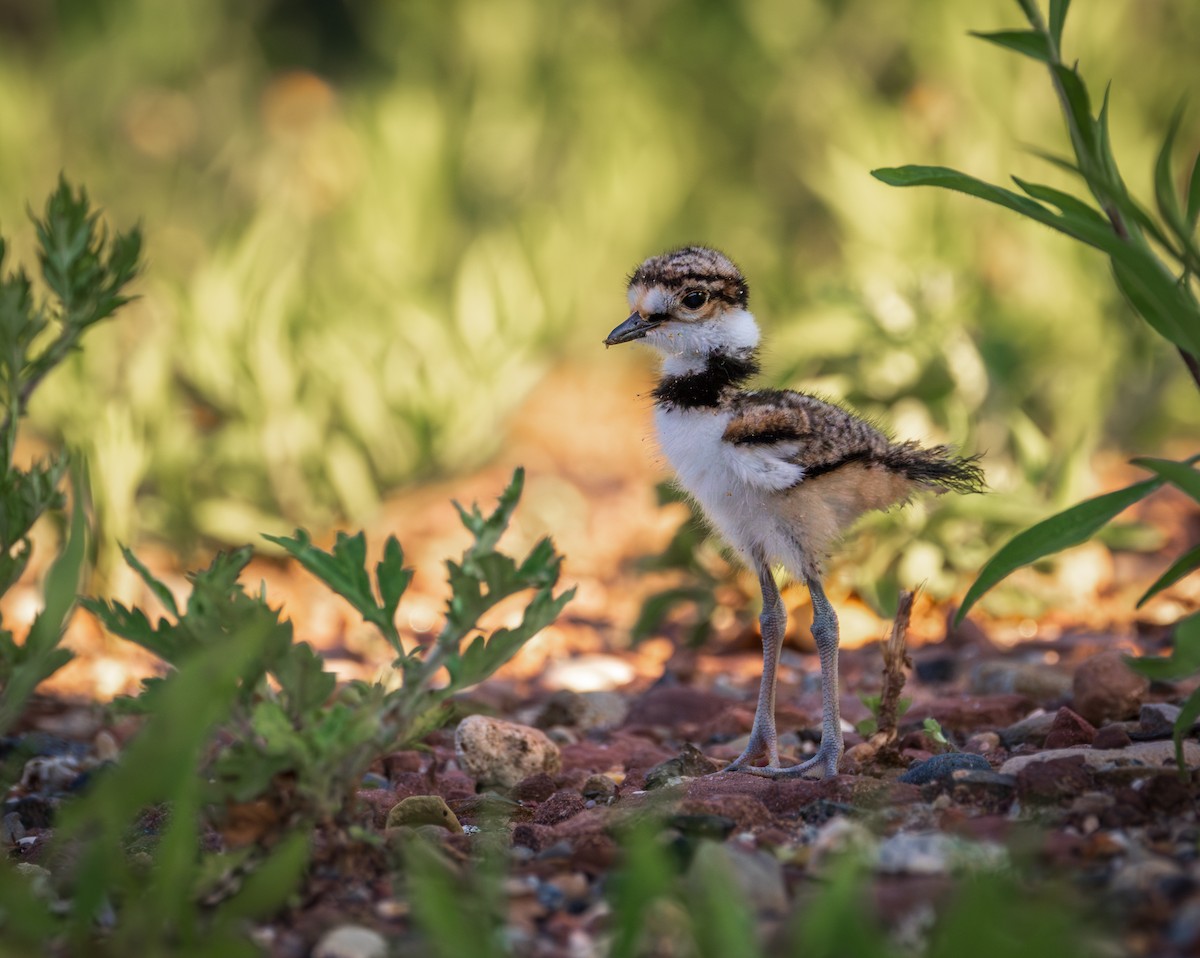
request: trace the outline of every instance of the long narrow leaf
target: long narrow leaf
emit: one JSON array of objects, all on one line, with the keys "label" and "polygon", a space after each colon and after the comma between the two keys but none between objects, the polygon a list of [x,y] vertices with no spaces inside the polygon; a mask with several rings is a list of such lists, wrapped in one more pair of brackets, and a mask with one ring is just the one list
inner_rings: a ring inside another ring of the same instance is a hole
[{"label": "long narrow leaf", "polygon": [[1140,608],[1155,595],[1172,585],[1193,571],[1200,567],[1200,543],[1178,558],[1147,590],[1137,602],[1137,607]]},{"label": "long narrow leaf", "polygon": [[1193,165],[1188,188],[1187,209],[1188,222],[1194,231],[1200,218],[1200,153],[1198,153]]},{"label": "long narrow leaf", "polygon": [[990,559],[968,591],[955,621],[960,622],[982,595],[1014,571],[1046,556],[1084,542],[1122,511],[1140,500],[1163,483],[1163,479],[1151,479],[1084,501],[1042,521],[1018,534]]},{"label": "long narrow leaf", "polygon": [[1068,120],[1081,168],[1087,170],[1090,160],[1098,159],[1096,124],[1091,113],[1090,101],[1085,85],[1075,70],[1060,63],[1051,63],[1050,68],[1061,86],[1066,100],[1066,108]]},{"label": "long narrow leaf", "polygon": [[1169,657],[1144,656],[1140,657],[1125,657],[1126,664],[1135,672],[1152,680],[1173,681],[1190,677],[1200,671],[1200,614],[1193,614],[1178,623],[1175,629],[1173,649]]},{"label": "long narrow leaf", "polygon": [[1133,464],[1139,466],[1155,473],[1180,489],[1200,503],[1200,471],[1188,463],[1172,460],[1153,458],[1139,458],[1132,460]]},{"label": "long narrow leaf", "polygon": [[1044,63],[1052,62],[1051,49],[1047,38],[1044,34],[1034,31],[1006,31],[986,32],[970,31],[970,35],[1005,48],[1010,49]]},{"label": "long narrow leaf", "polygon": [[1049,34],[1053,42],[1056,51],[1061,50],[1062,33],[1069,6],[1070,0],[1050,0],[1049,13]]},{"label": "long narrow leaf", "polygon": [[1154,185],[1156,202],[1164,221],[1178,239],[1192,270],[1200,270],[1200,253],[1193,238],[1194,224],[1189,221],[1176,190],[1172,168],[1171,156],[1183,114],[1182,106],[1177,108],[1171,119],[1167,133],[1155,164]]},{"label": "long narrow leaf", "polygon": [[1200,716],[1200,687],[1192,692],[1184,703],[1174,725],[1173,736],[1175,746],[1176,762],[1180,777],[1185,780],[1189,777],[1189,770],[1184,760],[1183,740],[1192,727]]}]

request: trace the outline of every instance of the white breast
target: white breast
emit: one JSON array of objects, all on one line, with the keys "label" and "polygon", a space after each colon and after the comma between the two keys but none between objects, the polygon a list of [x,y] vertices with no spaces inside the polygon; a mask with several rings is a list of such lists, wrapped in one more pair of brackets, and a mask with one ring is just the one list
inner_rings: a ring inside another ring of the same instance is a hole
[{"label": "white breast", "polygon": [[753,552],[763,552],[770,558],[795,568],[794,543],[779,526],[771,500],[772,494],[791,487],[803,479],[804,469],[789,460],[800,450],[795,442],[737,446],[722,439],[731,414],[715,409],[680,410],[659,408],[654,413],[660,445],[685,490],[698,501],[713,526],[748,562]]}]

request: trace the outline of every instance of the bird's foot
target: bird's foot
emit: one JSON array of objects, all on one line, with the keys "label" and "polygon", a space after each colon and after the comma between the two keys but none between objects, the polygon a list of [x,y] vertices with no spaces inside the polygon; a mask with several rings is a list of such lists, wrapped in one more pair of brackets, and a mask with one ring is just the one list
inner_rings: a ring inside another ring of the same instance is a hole
[{"label": "bird's foot", "polygon": [[[774,733],[762,733],[752,730],[750,739],[744,751],[726,767],[723,771],[752,771],[763,768],[772,769],[780,769],[777,740]],[[758,759],[764,757],[768,760],[765,767],[755,766],[751,764]]]},{"label": "bird's foot", "polygon": [[762,777],[774,779],[815,778],[819,776],[805,774],[819,769],[823,778],[832,778],[838,774],[838,766],[842,749],[837,746],[827,746],[822,744],[817,753],[805,761],[793,766],[781,767],[777,760],[764,766],[755,766],[747,764],[735,765],[742,760],[741,756],[725,770],[735,770]]}]

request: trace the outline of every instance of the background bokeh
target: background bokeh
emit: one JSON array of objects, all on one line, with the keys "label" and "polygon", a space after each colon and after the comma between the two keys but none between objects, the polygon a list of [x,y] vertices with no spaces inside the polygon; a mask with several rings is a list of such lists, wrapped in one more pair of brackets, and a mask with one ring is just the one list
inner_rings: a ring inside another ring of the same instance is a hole
[{"label": "background bokeh", "polygon": [[[479,468],[503,443],[513,414],[553,369],[604,363],[617,376],[649,361],[634,350],[599,353],[598,340],[623,317],[623,278],[644,256],[687,241],[718,245],[744,266],[768,337],[767,376],[847,400],[901,434],[984,451],[993,494],[875,519],[871,551],[855,557],[861,583],[925,580],[937,594],[973,572],[1003,532],[1093,489],[1097,449],[1149,455],[1199,426],[1194,391],[1179,360],[1118,301],[1101,257],[1043,229],[962,197],[890,189],[868,177],[873,166],[941,162],[996,181],[1012,173],[1061,185],[1061,175],[1022,146],[1066,151],[1058,108],[1039,65],[969,38],[965,31],[1018,26],[1011,1],[882,3],[865,0],[619,0],[598,4],[527,0],[212,0],[203,4],[144,0],[0,0],[0,227],[26,262],[33,242],[24,211],[47,195],[60,171],[87,188],[115,225],[144,224],[148,262],[138,301],[89,340],[34,401],[33,428],[85,452],[101,531],[100,577],[117,567],[114,543],[159,538],[184,555],[200,546],[257,540],[258,532],[370,523],[386,496],[410,484]],[[1189,2],[1076,4],[1064,43],[1094,86],[1111,77],[1115,151],[1135,193],[1146,195],[1157,145],[1178,98],[1200,92],[1195,56],[1200,6]],[[634,397],[595,389],[560,428],[580,432]],[[1200,127],[1193,113],[1179,138],[1195,154]]]}]

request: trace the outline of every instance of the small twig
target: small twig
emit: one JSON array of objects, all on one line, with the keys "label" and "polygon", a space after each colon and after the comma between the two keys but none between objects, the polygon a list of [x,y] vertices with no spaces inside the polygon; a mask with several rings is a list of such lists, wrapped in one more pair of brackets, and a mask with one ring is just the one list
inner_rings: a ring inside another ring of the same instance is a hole
[{"label": "small twig", "polygon": [[900,699],[906,680],[904,668],[912,668],[912,663],[907,651],[906,637],[911,615],[914,593],[908,590],[901,590],[898,605],[891,633],[883,647],[883,680],[877,718],[878,731],[874,738],[881,738],[880,751],[895,751],[898,735],[897,725]]}]

